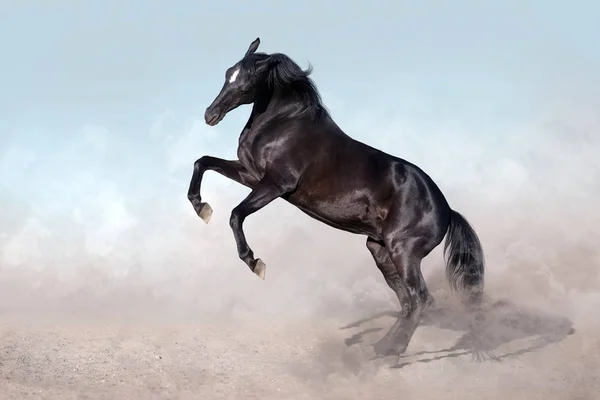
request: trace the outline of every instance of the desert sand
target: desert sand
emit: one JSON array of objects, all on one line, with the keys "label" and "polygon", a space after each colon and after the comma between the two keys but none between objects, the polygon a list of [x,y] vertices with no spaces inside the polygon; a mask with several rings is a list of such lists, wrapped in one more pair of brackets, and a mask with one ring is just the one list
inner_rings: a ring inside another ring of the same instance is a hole
[{"label": "desert sand", "polygon": [[168,399],[176,398],[237,399],[418,399],[597,399],[600,392],[599,330],[585,327],[570,336],[564,322],[530,315],[510,330],[511,322],[518,321],[517,314],[507,315],[502,326],[505,334],[495,351],[498,361],[474,363],[464,349],[452,349],[461,338],[460,327],[421,326],[405,357],[370,360],[373,351],[367,346],[392,320],[386,317],[341,330],[339,321],[258,322],[260,316],[251,316],[243,322],[210,324],[95,321],[77,319],[61,324],[56,320],[34,323],[17,319],[3,320],[1,328],[0,397],[8,399],[28,398],[51,399],[89,398]]}]

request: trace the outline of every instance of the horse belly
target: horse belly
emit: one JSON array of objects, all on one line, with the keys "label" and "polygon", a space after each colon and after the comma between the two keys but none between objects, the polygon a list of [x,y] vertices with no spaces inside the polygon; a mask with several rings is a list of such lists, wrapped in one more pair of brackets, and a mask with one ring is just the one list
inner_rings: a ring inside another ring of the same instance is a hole
[{"label": "horse belly", "polygon": [[317,220],[335,228],[352,233],[368,235],[374,238],[379,238],[381,234],[383,219],[381,209],[365,196],[362,196],[357,193],[339,194],[333,198],[326,196],[321,196],[315,195],[309,196],[301,192],[297,192],[290,196],[287,200],[302,211]]}]

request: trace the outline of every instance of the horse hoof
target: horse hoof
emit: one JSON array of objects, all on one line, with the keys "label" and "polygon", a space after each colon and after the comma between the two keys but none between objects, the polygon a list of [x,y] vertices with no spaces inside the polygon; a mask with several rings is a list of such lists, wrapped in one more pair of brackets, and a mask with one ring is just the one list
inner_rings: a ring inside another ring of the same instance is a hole
[{"label": "horse hoof", "polygon": [[266,267],[266,265],[261,259],[257,259],[256,263],[253,270],[254,273],[263,280],[265,279]]},{"label": "horse hoof", "polygon": [[382,340],[378,342],[373,345],[373,349],[378,357],[396,356],[400,356],[406,352],[408,346],[402,345],[394,346],[394,344],[389,342],[383,338]]},{"label": "horse hoof", "polygon": [[210,220],[213,213],[213,211],[211,207],[208,203],[204,203],[198,213],[199,217],[207,224],[208,224]]}]

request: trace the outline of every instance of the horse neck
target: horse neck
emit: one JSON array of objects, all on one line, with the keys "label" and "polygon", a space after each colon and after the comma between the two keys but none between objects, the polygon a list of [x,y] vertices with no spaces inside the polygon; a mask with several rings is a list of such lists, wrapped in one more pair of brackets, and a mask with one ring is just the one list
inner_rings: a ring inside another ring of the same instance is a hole
[{"label": "horse neck", "polygon": [[299,109],[304,108],[302,96],[296,93],[292,93],[288,90],[283,90],[279,88],[271,89],[265,87],[259,91],[253,106],[252,115],[255,116],[266,113],[273,114],[292,114]]},{"label": "horse neck", "polygon": [[265,113],[272,107],[271,103],[273,98],[273,92],[264,87],[259,90],[256,98],[253,104],[252,115],[254,116]]}]

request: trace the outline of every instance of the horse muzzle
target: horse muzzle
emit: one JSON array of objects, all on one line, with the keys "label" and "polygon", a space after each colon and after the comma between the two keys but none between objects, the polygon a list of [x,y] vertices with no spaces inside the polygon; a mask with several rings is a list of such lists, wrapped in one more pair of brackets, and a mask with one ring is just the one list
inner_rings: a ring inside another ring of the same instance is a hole
[{"label": "horse muzzle", "polygon": [[204,116],[206,124],[210,126],[214,126],[218,124],[223,118],[225,113],[223,113],[220,109],[216,108],[212,109],[210,107],[206,109]]}]

